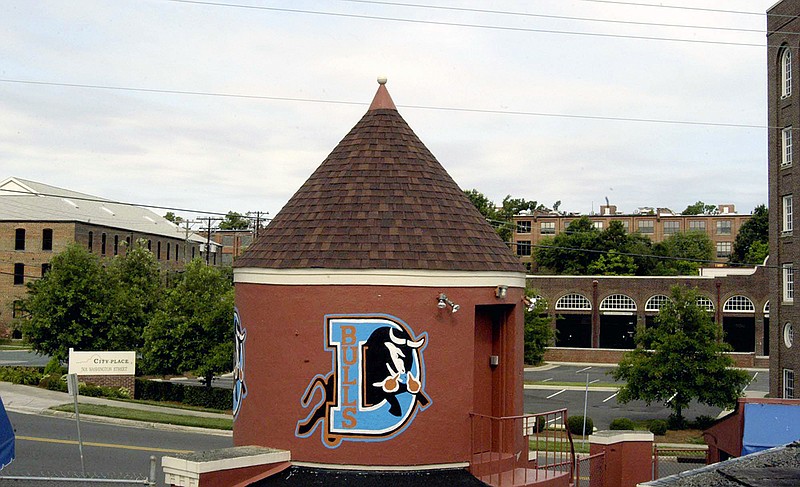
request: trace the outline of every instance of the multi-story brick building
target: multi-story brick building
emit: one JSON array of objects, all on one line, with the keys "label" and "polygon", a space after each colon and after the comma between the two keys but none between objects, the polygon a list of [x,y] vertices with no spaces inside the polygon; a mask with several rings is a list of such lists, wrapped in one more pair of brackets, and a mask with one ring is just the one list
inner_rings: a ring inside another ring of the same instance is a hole
[{"label": "multi-story brick building", "polygon": [[[716,261],[722,263],[727,261],[732,251],[734,240],[741,226],[749,219],[750,215],[737,214],[733,205],[719,205],[717,214],[705,215],[681,215],[664,208],[641,208],[637,213],[629,214],[618,213],[616,207],[612,205],[600,206],[600,214],[587,215],[599,231],[607,227],[613,221],[620,221],[628,232],[637,232],[648,237],[654,242],[661,242],[672,234],[690,231],[700,231],[706,233],[714,243]],[[525,265],[531,270],[533,250],[543,238],[552,237],[565,231],[571,222],[583,215],[536,212],[530,215],[519,215],[514,217],[513,221],[515,229],[513,239],[517,254]]]},{"label": "multi-story brick building", "polygon": [[[234,259],[241,255],[248,246],[252,243],[256,232],[252,229],[230,230],[213,229],[211,232],[211,240],[220,246],[220,264],[228,266],[232,265]],[[204,238],[207,238],[208,230],[197,232]]]},{"label": "multi-story brick building", "polygon": [[[192,258],[201,256],[205,251],[205,239],[180,228],[148,209],[116,203],[97,197],[18,178],[8,178],[0,183],[0,335],[8,334],[10,322],[22,312],[20,302],[26,292],[25,282],[39,278],[49,270],[51,257],[73,243],[85,246],[89,251],[108,258],[125,254],[132,243],[143,238],[162,266],[168,269],[179,269]],[[212,255],[216,256],[218,246],[211,245]]]},{"label": "multi-story brick building", "polygon": [[800,309],[794,303],[794,269],[800,262],[800,239],[793,239],[793,194],[800,191],[800,174],[793,163],[796,151],[793,136],[800,125],[800,85],[798,81],[800,77],[798,51],[800,44],[800,2],[793,0],[783,0],[768,10],[767,23],[768,117],[769,228],[770,252],[770,291],[775,325],[772,333],[770,347],[770,396],[778,398],[791,398],[800,397],[795,391],[796,382],[795,373],[800,371],[800,345],[793,344],[793,325],[800,323]]}]

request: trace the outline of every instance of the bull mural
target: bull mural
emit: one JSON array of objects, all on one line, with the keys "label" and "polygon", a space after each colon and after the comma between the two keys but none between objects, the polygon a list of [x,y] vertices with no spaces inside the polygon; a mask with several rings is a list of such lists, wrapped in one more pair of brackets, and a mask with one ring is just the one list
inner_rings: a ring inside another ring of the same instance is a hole
[{"label": "bull mural", "polygon": [[325,348],[332,353],[332,370],[327,374],[314,376],[301,399],[302,406],[312,412],[297,423],[296,433],[297,437],[309,437],[320,424],[323,444],[332,448],[339,446],[343,440],[358,441],[384,441],[401,433],[413,420],[418,410],[426,409],[432,403],[424,390],[425,382],[423,353],[427,340],[427,333],[415,336],[408,326],[398,318],[387,315],[351,316],[331,315],[325,319]]}]

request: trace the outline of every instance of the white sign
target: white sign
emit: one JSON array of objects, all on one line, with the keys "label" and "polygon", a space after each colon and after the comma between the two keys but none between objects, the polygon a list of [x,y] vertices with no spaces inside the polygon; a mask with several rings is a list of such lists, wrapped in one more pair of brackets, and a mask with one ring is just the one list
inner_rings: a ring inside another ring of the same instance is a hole
[{"label": "white sign", "polygon": [[136,353],[133,351],[77,351],[70,349],[69,358],[69,367],[68,371],[70,374],[85,375],[135,375],[135,363]]}]

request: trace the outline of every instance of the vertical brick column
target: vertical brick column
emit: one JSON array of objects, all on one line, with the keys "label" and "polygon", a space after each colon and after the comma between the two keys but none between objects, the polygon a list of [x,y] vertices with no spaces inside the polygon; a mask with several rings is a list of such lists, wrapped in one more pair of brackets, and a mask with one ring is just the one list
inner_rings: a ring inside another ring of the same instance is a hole
[{"label": "vertical brick column", "polygon": [[652,480],[652,458],[654,435],[649,432],[617,431],[601,431],[589,437],[591,455],[604,453],[604,467],[603,475],[597,477],[593,476],[590,483],[590,487],[634,487],[638,484]]}]

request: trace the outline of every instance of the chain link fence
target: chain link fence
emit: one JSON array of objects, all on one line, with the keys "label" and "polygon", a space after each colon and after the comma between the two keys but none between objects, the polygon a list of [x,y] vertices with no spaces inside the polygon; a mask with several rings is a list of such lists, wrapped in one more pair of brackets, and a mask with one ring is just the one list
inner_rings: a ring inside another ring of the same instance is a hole
[{"label": "chain link fence", "polygon": [[653,451],[653,465],[652,478],[655,480],[665,477],[701,467],[707,464],[708,452],[706,448],[693,448],[663,447],[656,445]]},{"label": "chain link fence", "polygon": [[110,486],[119,487],[145,486],[150,487],[156,486],[156,456],[150,456],[150,471],[148,476],[127,475],[123,474],[93,475],[84,476],[77,472],[47,472],[34,475],[20,475],[6,476],[0,475],[0,485],[4,486],[33,487],[49,487],[62,486],[77,487],[81,486],[96,487]]}]

